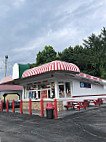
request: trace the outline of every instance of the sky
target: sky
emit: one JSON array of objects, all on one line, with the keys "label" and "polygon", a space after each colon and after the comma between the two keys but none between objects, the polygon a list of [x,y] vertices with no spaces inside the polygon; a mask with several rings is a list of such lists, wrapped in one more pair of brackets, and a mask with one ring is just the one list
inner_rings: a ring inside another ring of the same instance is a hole
[{"label": "sky", "polygon": [[51,45],[57,51],[61,51],[70,46],[80,45],[83,43],[83,39],[85,39],[93,33],[97,35],[100,33],[102,28],[106,26],[106,0],[87,0],[89,1],[83,0],[28,0],[0,0],[0,81],[4,77],[5,73],[5,64],[4,60],[6,55],[8,55],[7,68],[7,76],[12,75],[12,68],[15,63],[20,63],[24,64],[36,62],[36,55],[38,52],[43,50],[45,45]]}]

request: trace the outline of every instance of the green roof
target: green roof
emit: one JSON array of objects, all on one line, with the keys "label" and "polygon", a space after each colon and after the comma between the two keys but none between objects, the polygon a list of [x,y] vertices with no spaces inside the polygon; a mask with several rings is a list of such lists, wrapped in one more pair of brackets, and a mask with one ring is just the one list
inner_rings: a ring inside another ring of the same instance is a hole
[{"label": "green roof", "polygon": [[24,71],[31,68],[30,67],[28,64],[18,64],[19,66],[19,78],[21,78]]}]

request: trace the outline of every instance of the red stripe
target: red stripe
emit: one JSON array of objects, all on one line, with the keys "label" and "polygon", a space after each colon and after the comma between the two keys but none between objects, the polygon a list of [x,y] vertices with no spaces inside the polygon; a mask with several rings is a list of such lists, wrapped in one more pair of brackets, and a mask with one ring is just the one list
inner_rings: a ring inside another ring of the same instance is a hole
[{"label": "red stripe", "polygon": [[56,62],[57,70],[59,70],[58,66],[58,62]]},{"label": "red stripe", "polygon": [[81,73],[77,75],[84,77],[84,74],[83,73]]},{"label": "red stripe", "polygon": [[97,80],[97,78],[95,77],[92,78],[95,80]]},{"label": "red stripe", "polygon": [[64,70],[73,71],[80,72],[79,68],[75,65],[73,64],[61,61],[54,61],[40,66],[38,67],[36,67],[32,69],[27,70],[23,73],[22,77],[26,77],[34,75],[43,73],[48,71],[57,70]]},{"label": "red stripe", "polygon": [[91,76],[90,75],[86,75],[86,77],[91,79]]},{"label": "red stripe", "polygon": [[53,70],[57,70],[55,68],[55,61],[53,64],[54,69],[53,67]]},{"label": "red stripe", "polygon": [[99,78],[99,81],[101,81],[103,80]]}]

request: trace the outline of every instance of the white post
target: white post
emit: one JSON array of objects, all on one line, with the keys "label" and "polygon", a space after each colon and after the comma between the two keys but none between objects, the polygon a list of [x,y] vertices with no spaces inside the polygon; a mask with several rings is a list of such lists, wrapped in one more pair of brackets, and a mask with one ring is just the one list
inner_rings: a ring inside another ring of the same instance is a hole
[{"label": "white post", "polygon": [[66,99],[66,86],[64,81],[64,96]]},{"label": "white post", "polygon": [[58,91],[59,93],[58,89],[59,91],[58,87],[58,83],[59,82],[55,81],[55,98],[58,99],[59,98],[59,94]]},{"label": "white post", "polygon": [[38,85],[36,85],[36,97],[38,100]]},{"label": "white post", "polygon": [[21,100],[22,98],[22,100],[25,99],[25,95],[26,91],[25,92],[26,88],[27,87],[23,86],[22,96]]}]

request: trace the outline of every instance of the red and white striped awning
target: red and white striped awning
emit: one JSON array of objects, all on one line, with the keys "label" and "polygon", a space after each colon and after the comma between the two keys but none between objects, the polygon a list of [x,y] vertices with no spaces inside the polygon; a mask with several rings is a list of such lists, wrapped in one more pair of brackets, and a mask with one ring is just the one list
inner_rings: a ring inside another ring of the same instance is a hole
[{"label": "red and white striped awning", "polygon": [[81,73],[80,73],[76,75],[86,78],[91,79],[102,82],[102,79],[92,76],[87,74]]},{"label": "red and white striped awning", "polygon": [[40,74],[47,72],[54,71],[69,71],[79,73],[80,71],[78,67],[74,64],[61,61],[54,61],[50,62],[46,64],[36,67],[35,67],[31,69],[26,70],[23,74],[22,77],[23,78],[35,75]]}]

